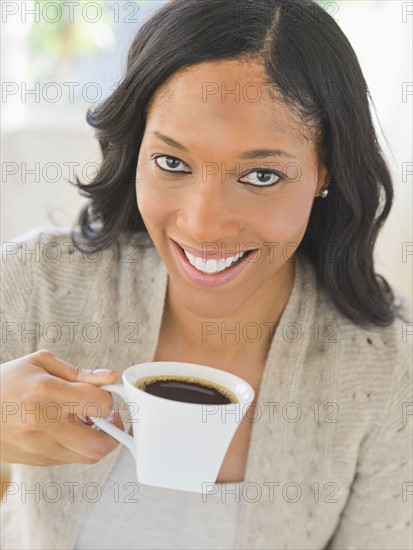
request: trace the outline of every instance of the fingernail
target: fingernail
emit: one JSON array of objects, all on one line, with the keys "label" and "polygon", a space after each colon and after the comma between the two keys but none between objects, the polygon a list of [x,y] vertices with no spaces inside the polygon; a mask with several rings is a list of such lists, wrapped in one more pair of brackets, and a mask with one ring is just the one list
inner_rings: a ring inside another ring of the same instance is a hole
[{"label": "fingernail", "polygon": [[114,410],[113,409],[108,417],[106,417],[106,419],[107,421],[113,424],[116,424],[119,420],[119,411]]},{"label": "fingernail", "polygon": [[110,369],[95,369],[97,370],[93,370],[91,374],[92,374],[95,376],[101,377],[108,376],[114,371]]}]

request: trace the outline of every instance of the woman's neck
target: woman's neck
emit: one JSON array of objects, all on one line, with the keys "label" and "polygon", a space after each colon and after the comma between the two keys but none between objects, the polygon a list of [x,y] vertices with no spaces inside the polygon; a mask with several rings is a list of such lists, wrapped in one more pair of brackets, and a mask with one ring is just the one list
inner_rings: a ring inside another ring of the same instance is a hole
[{"label": "woman's neck", "polygon": [[175,349],[182,349],[191,350],[195,356],[205,358],[216,359],[225,364],[230,364],[235,360],[248,357],[266,357],[278,323],[290,297],[294,282],[295,274],[295,261],[289,261],[284,264],[240,309],[225,317],[219,318],[203,318],[195,314],[182,305],[177,299],[173,286],[169,279],[162,326],[164,333],[168,335],[168,340]]}]

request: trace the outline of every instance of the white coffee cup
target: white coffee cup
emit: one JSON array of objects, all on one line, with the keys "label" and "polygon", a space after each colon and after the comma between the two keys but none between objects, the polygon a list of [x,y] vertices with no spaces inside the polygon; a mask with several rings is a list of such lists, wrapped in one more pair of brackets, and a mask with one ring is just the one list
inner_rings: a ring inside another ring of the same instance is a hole
[{"label": "white coffee cup", "polygon": [[[137,479],[139,483],[158,487],[202,493],[206,483],[215,483],[227,450],[234,435],[254,398],[255,393],[252,387],[242,379],[230,373],[206,366],[189,363],[171,362],[150,362],[131,366],[123,372],[122,383],[100,386],[100,388],[118,395],[128,404],[131,414],[133,437],[102,418],[90,417],[96,426],[128,447],[136,462]],[[238,398],[238,403],[207,405],[176,401],[153,395],[135,387],[135,382],[145,376],[168,375],[189,376],[212,382],[229,390]]]}]

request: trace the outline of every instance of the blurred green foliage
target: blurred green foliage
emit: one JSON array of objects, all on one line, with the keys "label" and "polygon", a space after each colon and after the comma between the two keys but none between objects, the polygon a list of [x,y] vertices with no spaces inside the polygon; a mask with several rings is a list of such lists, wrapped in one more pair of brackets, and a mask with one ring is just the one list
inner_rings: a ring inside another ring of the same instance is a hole
[{"label": "blurred green foliage", "polygon": [[28,45],[27,52],[31,76],[33,80],[54,79],[65,78],[65,73],[70,73],[77,58],[95,58],[108,48],[116,46],[115,34],[113,30],[121,19],[126,20],[129,14],[129,20],[132,24],[135,20],[130,17],[132,12],[138,13],[141,1],[97,0],[90,2],[75,2],[69,7],[69,3],[65,0],[55,0],[51,2],[44,0],[35,0],[31,9],[35,9],[39,16],[31,18],[32,23],[28,38]]},{"label": "blurred green foliage", "polygon": [[[53,4],[60,6],[60,10],[56,9],[45,12],[47,14],[40,17],[38,22],[33,24],[30,35],[30,46],[34,54],[39,52],[56,57],[61,57],[67,50],[68,45],[76,51],[82,51],[82,53],[91,55],[98,52],[100,48],[94,39],[90,31],[91,25],[99,25],[110,26],[113,21],[113,14],[109,10],[109,3],[104,0],[98,0],[94,2],[100,7],[102,14],[97,23],[89,23],[81,14],[80,7],[75,6],[80,12],[73,11],[72,23],[70,20],[70,12],[64,4],[66,0],[54,0]],[[37,8],[41,14],[46,3],[40,0],[33,2],[39,6]]]}]

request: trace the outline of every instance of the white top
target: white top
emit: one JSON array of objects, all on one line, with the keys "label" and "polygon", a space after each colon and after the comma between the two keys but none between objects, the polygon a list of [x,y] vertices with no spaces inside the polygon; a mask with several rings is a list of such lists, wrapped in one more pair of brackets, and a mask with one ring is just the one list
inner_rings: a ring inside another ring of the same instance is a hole
[{"label": "white top", "polygon": [[211,484],[204,494],[148,486],[137,482],[135,462],[129,450],[124,446],[112,471],[101,491],[92,487],[86,498],[97,499],[76,543],[75,550],[110,549],[160,550],[167,549],[235,549],[236,536],[242,491],[246,482],[222,483]]}]

